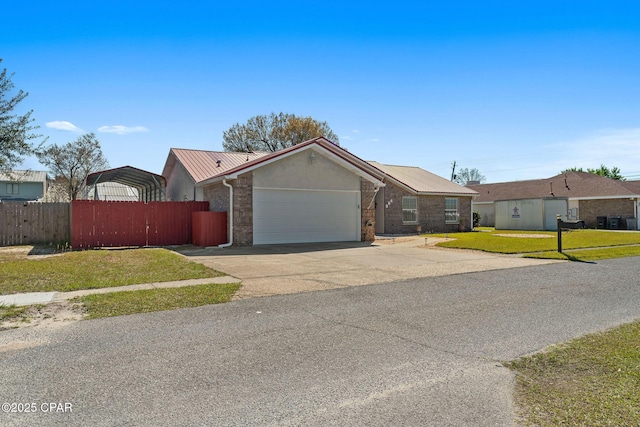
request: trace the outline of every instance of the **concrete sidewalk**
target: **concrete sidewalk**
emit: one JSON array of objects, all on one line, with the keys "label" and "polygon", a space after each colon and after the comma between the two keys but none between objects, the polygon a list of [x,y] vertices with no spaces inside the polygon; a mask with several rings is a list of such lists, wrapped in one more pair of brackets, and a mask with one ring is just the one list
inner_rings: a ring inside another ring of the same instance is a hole
[{"label": "concrete sidewalk", "polygon": [[181,287],[210,284],[218,284],[237,283],[242,281],[229,275],[211,278],[182,280],[178,281],[137,284],[124,286],[82,290],[67,292],[40,292],[5,295],[0,296],[0,305],[10,306],[12,305],[21,306],[59,302],[82,296],[94,294],[101,294],[117,292]]}]

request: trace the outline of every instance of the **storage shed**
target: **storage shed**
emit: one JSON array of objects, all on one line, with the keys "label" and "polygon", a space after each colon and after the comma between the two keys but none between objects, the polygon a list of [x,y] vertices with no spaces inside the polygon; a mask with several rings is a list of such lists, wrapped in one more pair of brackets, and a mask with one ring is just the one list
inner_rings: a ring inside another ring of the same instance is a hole
[{"label": "storage shed", "polygon": [[495,228],[500,229],[523,230],[546,230],[550,231],[557,230],[557,219],[556,215],[561,215],[562,220],[567,220],[568,208],[568,198],[540,198],[538,199],[529,199],[507,200],[495,201]]}]

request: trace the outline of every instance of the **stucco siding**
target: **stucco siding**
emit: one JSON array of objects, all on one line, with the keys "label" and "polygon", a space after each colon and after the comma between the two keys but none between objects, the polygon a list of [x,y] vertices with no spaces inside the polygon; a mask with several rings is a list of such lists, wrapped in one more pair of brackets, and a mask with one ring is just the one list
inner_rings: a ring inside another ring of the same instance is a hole
[{"label": "stucco siding", "polygon": [[[310,149],[292,155],[279,161],[261,167],[253,171],[253,185],[258,188],[284,188],[330,190],[345,190],[356,191],[360,190],[360,178],[340,165],[316,151]],[[314,153],[312,160],[310,155]]]},{"label": "stucco siding", "polygon": [[169,176],[165,177],[167,180],[166,196],[168,201],[188,201],[195,200],[194,182],[186,170],[181,164],[176,162]]}]

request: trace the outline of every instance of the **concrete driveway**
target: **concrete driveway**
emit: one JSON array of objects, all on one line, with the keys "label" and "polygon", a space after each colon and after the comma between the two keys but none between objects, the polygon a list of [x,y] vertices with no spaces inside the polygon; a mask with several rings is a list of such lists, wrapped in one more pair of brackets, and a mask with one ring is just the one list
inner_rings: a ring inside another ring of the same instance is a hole
[{"label": "concrete driveway", "polygon": [[560,261],[525,259],[515,256],[496,255],[475,251],[447,250],[435,247],[436,238],[425,239],[421,237],[383,240],[378,240],[372,244],[359,242],[260,246],[243,248],[203,248],[183,247],[177,251],[193,260],[242,280],[242,286],[234,298],[241,299],[263,296],[294,293],[382,283],[403,280],[555,263]]}]

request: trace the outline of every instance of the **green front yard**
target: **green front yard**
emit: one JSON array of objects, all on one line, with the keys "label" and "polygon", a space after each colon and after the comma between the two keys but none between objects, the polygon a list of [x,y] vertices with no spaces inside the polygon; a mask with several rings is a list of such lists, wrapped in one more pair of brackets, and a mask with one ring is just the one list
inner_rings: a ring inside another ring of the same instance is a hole
[{"label": "green front yard", "polygon": [[[455,240],[438,243],[438,247],[478,250],[495,253],[512,254],[532,254],[528,257],[580,260],[584,261],[598,259],[640,255],[640,232],[620,232],[597,230],[574,230],[562,232],[562,246],[564,255],[557,252],[557,232],[497,230],[487,228],[477,232],[474,232],[424,235],[428,237],[449,237]],[[579,250],[577,249],[600,248],[596,250]]]},{"label": "green front yard", "polygon": [[[169,250],[157,249],[92,250],[59,254],[42,257],[28,257],[29,247],[17,247],[0,249],[0,295],[31,292],[70,291],[113,287],[126,285],[218,277],[224,274],[187,259]],[[72,303],[81,303],[88,318],[95,318],[199,306],[229,301],[239,287],[239,283],[225,284],[210,284],[164,289],[157,289],[117,292],[76,298]],[[0,306],[0,322],[29,323],[28,307]]]},{"label": "green front yard", "polygon": [[92,250],[66,253],[35,259],[10,252],[0,253],[0,295],[29,292],[70,291],[85,289],[92,289],[136,284],[216,277],[224,274],[197,263],[189,261],[176,253],[163,249],[148,249],[102,250]]}]

